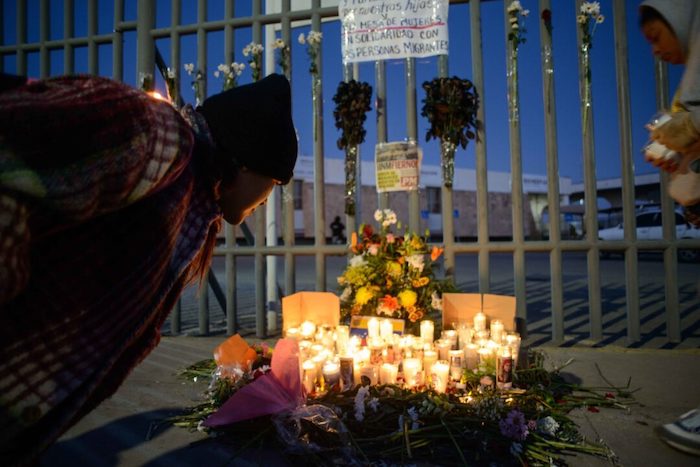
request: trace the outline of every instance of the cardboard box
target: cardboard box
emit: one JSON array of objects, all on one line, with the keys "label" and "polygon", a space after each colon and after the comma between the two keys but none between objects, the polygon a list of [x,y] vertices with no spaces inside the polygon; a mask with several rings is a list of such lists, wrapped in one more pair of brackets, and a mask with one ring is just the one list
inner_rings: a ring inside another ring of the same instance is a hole
[{"label": "cardboard box", "polygon": [[282,298],[282,304],[283,332],[290,328],[298,327],[303,322],[308,320],[318,325],[328,324],[334,327],[339,324],[340,316],[340,301],[338,296],[329,292],[309,292],[305,291],[296,293]]},{"label": "cardboard box", "polygon": [[473,324],[473,319],[475,314],[481,311],[487,316],[487,330],[492,320],[497,319],[502,320],[506,332],[516,332],[516,298],[512,296],[507,296],[490,294],[468,293],[445,293],[442,298],[443,304],[442,324],[444,329],[449,329],[453,327],[453,323],[466,323]]}]

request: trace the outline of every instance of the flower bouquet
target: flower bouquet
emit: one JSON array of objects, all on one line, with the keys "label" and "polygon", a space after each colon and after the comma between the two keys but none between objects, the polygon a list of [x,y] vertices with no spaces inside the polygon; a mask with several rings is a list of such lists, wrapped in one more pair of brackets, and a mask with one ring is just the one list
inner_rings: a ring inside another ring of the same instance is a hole
[{"label": "flower bouquet", "polygon": [[469,80],[454,77],[450,78],[436,78],[422,85],[426,93],[421,115],[427,118],[431,125],[426,134],[426,142],[432,138],[441,139],[441,165],[443,169],[443,181],[446,187],[452,187],[454,175],[454,155],[457,145],[466,148],[468,141],[476,138],[477,123],[476,116],[479,105],[478,95],[473,85]]},{"label": "flower bouquet", "polygon": [[436,246],[429,248],[426,238],[407,232],[403,235],[395,235],[390,228],[397,223],[396,213],[388,209],[375,211],[375,219],[381,227],[377,233],[369,224],[360,226],[359,235],[353,231],[350,248],[353,254],[345,271],[337,280],[341,289],[341,321],[347,321],[353,315],[383,316],[406,320],[406,332],[419,334],[419,321],[428,314],[440,312],[442,308],[441,296],[443,292],[451,292],[456,290],[450,280],[439,280],[434,277],[435,262],[441,256],[443,249]]}]

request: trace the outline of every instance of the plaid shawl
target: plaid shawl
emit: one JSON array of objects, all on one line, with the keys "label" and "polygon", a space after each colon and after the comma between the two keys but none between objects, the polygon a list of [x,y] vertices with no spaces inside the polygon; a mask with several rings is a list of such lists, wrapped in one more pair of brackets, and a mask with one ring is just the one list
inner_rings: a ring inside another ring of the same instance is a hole
[{"label": "plaid shawl", "polygon": [[85,76],[56,78],[32,83],[12,92],[0,94],[0,222],[0,464],[9,465],[31,461],[70,426],[112,394],[131,371],[159,341],[159,329],[187,282],[208,264],[220,222],[220,213],[215,201],[215,184],[203,172],[191,127],[168,103],[157,101],[135,89],[107,79]]}]

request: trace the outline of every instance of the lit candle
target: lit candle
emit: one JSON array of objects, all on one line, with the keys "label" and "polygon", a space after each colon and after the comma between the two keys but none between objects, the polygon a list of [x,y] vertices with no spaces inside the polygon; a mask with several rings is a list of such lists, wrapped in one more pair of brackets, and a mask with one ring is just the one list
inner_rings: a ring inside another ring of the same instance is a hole
[{"label": "lit candle", "polygon": [[439,360],[432,365],[431,374],[431,383],[434,390],[439,393],[446,393],[449,371],[450,373],[450,366],[448,361],[444,360]]},{"label": "lit candle", "polygon": [[461,350],[449,350],[450,375],[453,381],[460,381],[462,377],[463,369],[464,352]]},{"label": "lit candle", "polygon": [[303,360],[301,361],[306,360],[311,357],[311,350],[312,342],[308,340],[302,340],[298,342],[300,357]]},{"label": "lit candle", "polygon": [[436,351],[427,349],[423,353],[423,365],[426,375],[431,375],[431,368],[434,363],[438,360],[438,355]]},{"label": "lit candle", "polygon": [[464,348],[467,344],[471,343],[474,334],[474,330],[472,326],[467,324],[460,324],[457,330],[458,331],[459,347]]},{"label": "lit candle", "polygon": [[392,322],[388,319],[382,319],[380,323],[380,336],[385,342],[389,342],[392,338],[393,332],[393,326]]},{"label": "lit candle", "polygon": [[472,370],[477,368],[478,364],[478,345],[471,343],[464,346],[465,358],[465,365],[468,370]]},{"label": "lit candle", "polygon": [[407,358],[403,360],[403,368],[404,380],[407,387],[411,388],[415,387],[418,383],[418,374],[420,370],[421,364],[420,360],[413,358]]},{"label": "lit candle", "polygon": [[300,334],[302,338],[309,339],[313,337],[311,336],[314,336],[316,330],[316,326],[313,322],[309,321],[305,321],[301,324],[300,329]]},{"label": "lit candle", "polygon": [[398,369],[398,365],[388,363],[384,363],[380,368],[380,384],[396,384]]},{"label": "lit candle", "polygon": [[317,375],[317,366],[315,362],[310,360],[305,360],[302,365],[303,375],[303,384],[307,394],[311,394],[315,391],[315,387]]},{"label": "lit candle", "polygon": [[316,356],[321,354],[325,348],[322,344],[316,343],[311,345],[310,349],[311,353],[312,356]]},{"label": "lit candle", "polygon": [[482,347],[478,349],[479,362],[478,365],[480,370],[485,371],[493,370],[495,366],[494,356],[492,347]]},{"label": "lit candle", "polygon": [[360,372],[360,376],[361,384],[365,385],[368,381],[370,385],[377,385],[379,380],[378,366],[374,365],[366,365],[361,368]]},{"label": "lit candle", "polygon": [[353,357],[349,356],[340,357],[340,375],[342,388],[344,391],[353,388],[355,383],[354,378],[354,361]]},{"label": "lit candle", "polygon": [[348,349],[349,335],[349,326],[345,325],[338,325],[335,330],[336,340],[336,352],[339,354],[347,354]]},{"label": "lit candle", "polygon": [[295,327],[291,327],[287,329],[285,333],[285,337],[289,338],[296,339],[298,340],[300,335],[299,330],[299,329]]},{"label": "lit candle", "polygon": [[368,335],[367,333],[368,340],[371,339],[380,337],[379,321],[377,318],[373,317],[368,320]]},{"label": "lit candle", "polygon": [[506,344],[510,347],[511,351],[511,355],[513,359],[513,369],[517,368],[518,363],[518,359],[520,351],[521,339],[520,335],[517,333],[510,333],[506,335]]},{"label": "lit candle", "polygon": [[444,340],[449,340],[452,344],[452,350],[456,350],[458,348],[457,343],[458,345],[458,336],[457,331],[453,330],[444,330],[443,329],[441,338]]},{"label": "lit candle", "polygon": [[424,320],[420,322],[420,335],[424,342],[429,343],[433,343],[434,339],[434,322],[430,320]]},{"label": "lit candle", "polygon": [[340,368],[338,363],[331,361],[326,361],[323,366],[323,376],[326,384],[329,388],[337,384],[340,380]]},{"label": "lit candle", "polygon": [[449,352],[452,348],[452,341],[445,339],[440,339],[436,341],[435,340],[434,344],[438,352],[439,358],[441,360],[449,360]]},{"label": "lit candle", "polygon": [[497,372],[496,370],[497,388],[506,389],[512,387],[513,365],[513,360],[509,346],[502,346],[497,357]]},{"label": "lit candle", "polygon": [[484,313],[480,312],[479,312],[474,315],[474,329],[476,332],[483,331],[486,329],[486,317]]},{"label": "lit candle", "polygon": [[504,332],[504,323],[500,320],[493,320],[490,325],[491,339],[495,342],[500,344],[502,340]]}]

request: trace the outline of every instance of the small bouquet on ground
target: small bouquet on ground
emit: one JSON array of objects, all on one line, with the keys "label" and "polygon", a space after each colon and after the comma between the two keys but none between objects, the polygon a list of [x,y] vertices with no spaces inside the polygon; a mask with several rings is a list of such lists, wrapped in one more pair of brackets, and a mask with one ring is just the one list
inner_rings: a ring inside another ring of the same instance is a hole
[{"label": "small bouquet on ground", "polygon": [[441,311],[441,297],[443,292],[451,292],[456,290],[451,281],[436,279],[434,269],[443,249],[436,246],[429,248],[426,238],[407,232],[402,235],[394,234],[390,228],[397,223],[396,213],[388,209],[375,211],[375,219],[380,225],[378,233],[369,225],[360,225],[359,234],[353,231],[350,246],[352,254],[347,268],[338,279],[341,292],[341,320],[348,320],[353,315],[383,316],[406,320],[406,332],[419,334],[419,321],[431,313],[436,314]]}]

